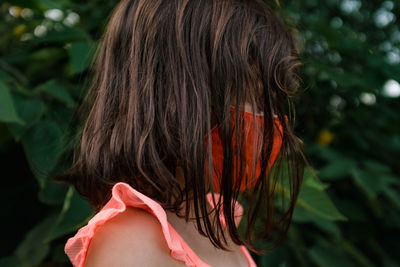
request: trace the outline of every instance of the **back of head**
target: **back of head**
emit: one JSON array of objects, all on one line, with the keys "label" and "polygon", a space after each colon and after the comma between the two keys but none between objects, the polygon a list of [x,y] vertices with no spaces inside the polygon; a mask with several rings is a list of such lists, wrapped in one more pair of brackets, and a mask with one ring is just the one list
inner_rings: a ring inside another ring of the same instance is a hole
[{"label": "back of head", "polygon": [[[263,1],[254,0],[123,0],[115,8],[100,43],[96,56],[91,87],[80,110],[82,115],[83,127],[81,138],[74,155],[74,161],[69,172],[60,178],[71,183],[98,211],[110,197],[110,189],[115,182],[123,181],[162,204],[164,208],[177,212],[182,201],[188,201],[191,195],[201,208],[196,211],[197,221],[204,220],[205,232],[200,225],[199,231],[208,236],[218,247],[223,247],[220,237],[215,232],[215,227],[222,227],[218,222],[211,223],[205,213],[205,194],[212,189],[207,185],[205,163],[212,161],[204,141],[212,128],[211,118],[213,114],[217,123],[221,125],[221,132],[224,148],[224,168],[221,174],[221,194],[224,200],[221,204],[232,240],[239,244],[246,243],[250,248],[256,218],[260,211],[268,216],[264,227],[258,236],[267,237],[274,222],[272,180],[267,164],[272,147],[273,114],[284,122],[286,104],[297,91],[300,83],[296,67],[301,65],[293,36]],[[238,199],[239,189],[232,181],[233,173],[237,171],[233,163],[232,130],[229,123],[230,107],[234,102],[238,111],[245,102],[250,103],[254,110],[263,110],[265,117],[265,152],[262,156],[262,170],[259,181],[255,187],[243,193],[247,196],[248,226],[245,239],[241,238],[235,226],[231,199]],[[283,123],[282,149],[274,166],[278,169],[282,160],[287,160],[291,171],[289,177],[292,183],[292,201],[289,210],[293,208],[301,181],[304,159],[299,142],[288,123]],[[175,171],[178,166],[184,170],[185,182],[183,187],[177,180]],[[285,219],[292,217],[284,214]]]}]

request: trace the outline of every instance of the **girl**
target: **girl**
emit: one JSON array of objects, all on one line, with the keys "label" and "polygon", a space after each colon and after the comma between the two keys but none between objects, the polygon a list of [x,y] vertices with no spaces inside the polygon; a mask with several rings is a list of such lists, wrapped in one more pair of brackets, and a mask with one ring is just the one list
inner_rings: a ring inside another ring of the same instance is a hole
[{"label": "girl", "polygon": [[[98,267],[121,266],[257,266],[247,249],[259,254],[266,251],[255,249],[256,242],[270,240],[277,232],[278,225],[282,227],[281,235],[271,246],[276,247],[283,239],[287,231],[302,180],[305,158],[301,141],[294,134],[285,111],[285,105],[298,90],[300,82],[296,66],[301,65],[293,37],[268,6],[260,0],[122,0],[115,9],[99,45],[91,86],[80,112],[84,121],[80,142],[75,151],[73,163],[69,171],[56,179],[74,185],[78,192],[88,200],[96,215],[66,242],[65,251],[74,266]],[[291,201],[286,212],[274,212],[276,181],[283,162],[287,165]],[[238,202],[240,196],[244,206]]]}]

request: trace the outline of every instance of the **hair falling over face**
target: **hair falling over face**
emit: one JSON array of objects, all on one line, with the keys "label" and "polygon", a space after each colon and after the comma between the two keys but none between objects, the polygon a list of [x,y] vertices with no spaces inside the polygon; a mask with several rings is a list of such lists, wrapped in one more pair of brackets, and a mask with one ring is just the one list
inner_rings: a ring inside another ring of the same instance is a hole
[{"label": "hair falling over face", "polygon": [[[222,171],[218,177],[221,182],[220,199],[216,198],[216,212],[223,211],[230,238],[238,245],[245,245],[252,251],[259,254],[263,251],[255,247],[256,242],[269,241],[278,234],[271,247],[277,246],[284,238],[288,229],[301,184],[306,160],[301,142],[293,132],[294,116],[286,111],[295,113],[291,98],[299,91],[300,81],[297,68],[301,65],[295,38],[267,4],[260,0],[123,0],[115,7],[100,42],[92,69],[90,88],[79,110],[82,128],[79,134],[79,141],[73,152],[72,166],[64,173],[53,176],[58,180],[74,185],[77,191],[88,200],[95,211],[99,211],[112,195],[110,190],[115,183],[122,181],[158,202],[167,210],[188,215],[188,210],[179,210],[183,202],[189,207],[189,200],[194,201],[196,220],[199,232],[208,237],[216,247],[226,250],[221,222],[209,220],[206,207],[206,193],[213,190],[211,172],[206,172],[206,162],[212,169],[211,143],[206,146],[205,137],[210,138],[210,133],[215,123],[220,126],[218,130],[222,141],[223,157]],[[234,106],[236,115],[242,114],[245,103],[250,103],[254,113],[264,113],[260,162],[260,175],[245,175],[244,160],[241,146],[233,147],[231,140],[235,137],[239,145],[242,140],[243,116],[235,116],[235,135],[230,122],[230,106]],[[272,168],[267,167],[273,147],[274,114],[282,124],[282,146]],[[277,208],[277,184],[279,178],[287,180],[290,199],[286,210]],[[239,197],[246,208],[243,218],[245,227],[244,233],[239,232],[234,219],[234,206]],[[257,180],[254,186],[243,191],[239,190],[240,181],[233,183],[234,174],[241,179]],[[183,170],[184,186],[177,180],[175,171],[178,167]]]}]

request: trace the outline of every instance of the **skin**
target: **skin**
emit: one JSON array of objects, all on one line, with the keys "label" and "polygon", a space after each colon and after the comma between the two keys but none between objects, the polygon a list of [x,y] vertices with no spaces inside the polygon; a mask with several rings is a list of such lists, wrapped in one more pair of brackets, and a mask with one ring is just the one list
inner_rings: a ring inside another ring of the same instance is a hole
[{"label": "skin", "polygon": [[158,220],[153,216],[139,208],[128,207],[125,211],[112,218],[97,229],[95,234],[89,246],[86,258],[85,267],[132,267],[147,266],[151,267],[162,266],[169,266],[173,267],[186,266],[185,264],[174,259],[170,255],[170,251],[165,240]]},{"label": "skin", "polygon": [[[144,266],[149,267],[164,266],[173,267],[186,266],[185,264],[171,257],[169,248],[165,240],[159,221],[151,214],[139,208],[128,207],[125,211],[117,215],[99,227],[96,232],[89,245],[85,263],[85,267],[140,267]],[[233,251],[224,251],[213,246],[209,239],[199,234],[194,221],[187,222],[172,212],[166,211],[167,219],[170,224],[201,259],[212,266],[248,266],[247,261],[237,245],[233,243],[226,231],[228,248]],[[182,170],[178,166],[176,174],[177,180],[183,183],[184,179]],[[245,103],[244,111],[252,112],[250,103]],[[189,218],[194,218],[194,207],[190,208]],[[211,206],[207,203],[208,211],[212,210]],[[211,219],[216,214],[210,213]]]}]

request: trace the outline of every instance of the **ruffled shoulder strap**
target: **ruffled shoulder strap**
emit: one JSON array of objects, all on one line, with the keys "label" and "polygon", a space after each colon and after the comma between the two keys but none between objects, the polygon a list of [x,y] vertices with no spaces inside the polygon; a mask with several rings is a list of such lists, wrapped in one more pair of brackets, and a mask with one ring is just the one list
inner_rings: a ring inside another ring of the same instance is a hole
[{"label": "ruffled shoulder strap", "polygon": [[74,267],[83,267],[90,242],[94,235],[97,228],[118,214],[124,212],[127,206],[136,207],[140,208],[152,214],[157,218],[161,225],[164,236],[170,250],[171,257],[183,262],[189,266],[194,266],[193,262],[188,258],[177,236],[175,234],[167,221],[167,217],[165,211],[159,203],[134,189],[129,184],[122,182],[117,182],[112,189],[112,196],[105,206],[83,227],[79,229],[75,235],[67,240],[64,250]]}]

